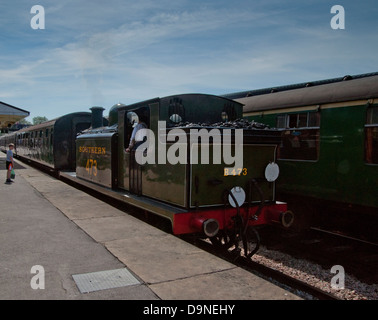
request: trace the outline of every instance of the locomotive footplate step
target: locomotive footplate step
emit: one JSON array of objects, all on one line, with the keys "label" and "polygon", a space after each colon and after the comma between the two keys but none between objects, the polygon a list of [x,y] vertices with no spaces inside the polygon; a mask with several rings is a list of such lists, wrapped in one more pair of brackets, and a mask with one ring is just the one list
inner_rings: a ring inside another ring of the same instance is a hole
[{"label": "locomotive footplate step", "polygon": [[101,193],[118,200],[122,201],[126,200],[129,204],[142,209],[149,210],[153,209],[156,213],[164,217],[172,218],[174,214],[179,213],[185,213],[186,210],[149,198],[133,194],[124,190],[115,190],[91,183],[76,177],[76,172],[60,172],[60,176],[62,178],[81,185],[98,191]]},{"label": "locomotive footplate step", "polygon": [[138,300],[273,300],[301,300],[298,296],[274,284],[230,263],[208,253],[172,235],[166,233],[63,182],[23,164],[26,169],[17,171],[17,184],[0,184],[0,190],[2,209],[0,213],[0,250],[1,254],[0,271],[0,299],[115,299]]}]

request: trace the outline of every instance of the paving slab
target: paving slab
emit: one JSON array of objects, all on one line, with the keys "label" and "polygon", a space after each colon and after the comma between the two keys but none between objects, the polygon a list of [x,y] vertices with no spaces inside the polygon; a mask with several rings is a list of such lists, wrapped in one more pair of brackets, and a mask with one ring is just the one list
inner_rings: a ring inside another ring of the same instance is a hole
[{"label": "paving slab", "polygon": [[206,274],[236,268],[235,266],[227,262],[193,246],[183,241],[178,241],[173,235],[136,237],[131,242],[128,240],[120,240],[105,243],[106,247],[121,261],[123,262],[144,280],[148,284],[158,283],[197,276],[201,274]]},{"label": "paving slab", "polygon": [[232,268],[232,269],[202,274],[188,278],[178,279],[174,281],[157,283],[150,284],[150,288],[163,300],[293,300],[300,299],[283,289],[277,287],[273,288],[271,283],[257,276],[253,276],[247,271],[240,268]]}]

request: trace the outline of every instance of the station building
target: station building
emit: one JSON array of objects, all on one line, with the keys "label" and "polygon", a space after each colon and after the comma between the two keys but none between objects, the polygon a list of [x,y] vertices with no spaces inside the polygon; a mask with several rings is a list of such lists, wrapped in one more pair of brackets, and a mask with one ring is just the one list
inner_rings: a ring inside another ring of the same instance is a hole
[{"label": "station building", "polygon": [[12,126],[13,125],[17,122],[29,116],[30,112],[13,106],[8,104],[1,101],[0,102],[0,134],[7,133]]}]

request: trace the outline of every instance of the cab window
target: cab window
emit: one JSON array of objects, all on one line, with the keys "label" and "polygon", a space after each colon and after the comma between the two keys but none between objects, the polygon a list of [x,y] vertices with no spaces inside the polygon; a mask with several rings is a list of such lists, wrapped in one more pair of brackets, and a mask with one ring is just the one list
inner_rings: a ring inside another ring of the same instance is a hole
[{"label": "cab window", "polygon": [[124,136],[126,148],[129,145],[133,130],[138,124],[139,122],[144,123],[147,128],[151,127],[150,126],[150,108],[148,107],[141,107],[141,108],[131,111],[127,112],[124,125],[125,127]]},{"label": "cab window", "polygon": [[182,100],[177,98],[170,99],[168,112],[169,114],[169,120],[174,124],[181,123],[179,122],[185,121],[185,109],[182,103]]}]

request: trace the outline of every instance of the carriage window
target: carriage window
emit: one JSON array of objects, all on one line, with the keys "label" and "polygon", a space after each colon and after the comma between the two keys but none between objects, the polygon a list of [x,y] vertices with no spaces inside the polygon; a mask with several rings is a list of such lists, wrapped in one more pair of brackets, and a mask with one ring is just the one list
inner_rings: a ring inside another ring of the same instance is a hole
[{"label": "carriage window", "polygon": [[33,148],[34,146],[34,133],[36,132],[32,131],[31,134],[30,143],[30,147]]},{"label": "carriage window", "polygon": [[287,114],[277,115],[276,127],[282,130],[282,141],[278,151],[278,159],[295,160],[317,160],[319,155],[319,144],[320,122],[320,116],[319,112],[307,112],[303,113]]},{"label": "carriage window", "polygon": [[368,108],[365,129],[365,159],[366,163],[373,164],[378,164],[378,106]]},{"label": "carriage window", "polygon": [[287,115],[288,119],[288,128],[297,128],[298,126],[298,115],[296,114],[294,115]]},{"label": "carriage window", "polygon": [[319,113],[317,112],[310,112],[312,113],[308,113],[308,127],[319,127],[319,119],[320,121]]},{"label": "carriage window", "polygon": [[298,114],[298,128],[305,127],[309,126],[308,125],[307,122],[308,124],[308,114]]},{"label": "carriage window", "polygon": [[278,115],[277,118],[277,122],[276,127],[279,128],[286,128],[286,115]]}]

